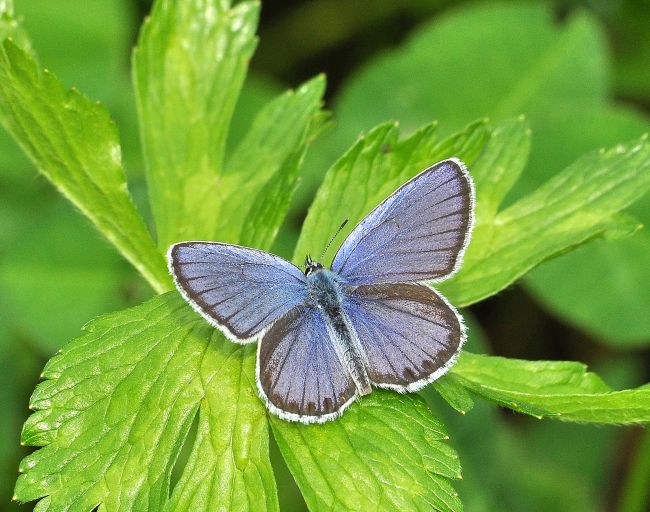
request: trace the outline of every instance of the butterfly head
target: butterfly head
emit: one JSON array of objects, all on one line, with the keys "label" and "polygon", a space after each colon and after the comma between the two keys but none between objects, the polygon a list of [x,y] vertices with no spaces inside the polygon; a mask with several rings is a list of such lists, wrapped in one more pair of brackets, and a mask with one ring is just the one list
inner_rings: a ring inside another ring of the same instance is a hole
[{"label": "butterfly head", "polygon": [[304,272],[306,276],[308,276],[314,272],[323,269],[323,265],[311,259],[311,258],[308,254],[305,260],[305,270]]}]

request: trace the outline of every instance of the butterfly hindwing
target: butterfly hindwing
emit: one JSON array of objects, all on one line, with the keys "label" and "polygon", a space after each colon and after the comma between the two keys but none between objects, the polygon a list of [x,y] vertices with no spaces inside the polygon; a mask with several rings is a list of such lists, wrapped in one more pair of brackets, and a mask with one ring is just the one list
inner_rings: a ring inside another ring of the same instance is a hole
[{"label": "butterfly hindwing", "polygon": [[283,418],[308,423],[323,422],[338,416],[357,396],[356,387],[350,375],[344,368],[341,363],[329,334],[322,309],[301,304],[279,319],[263,336],[258,347],[257,375],[258,385],[271,411]]},{"label": "butterfly hindwing", "polygon": [[333,261],[332,269],[352,285],[397,282],[437,280],[449,276],[457,269],[468,241],[473,221],[473,209],[474,195],[472,182],[462,163],[454,158],[438,163],[422,172],[394,192],[359,223],[342,244]]},{"label": "butterfly hindwing", "polygon": [[301,270],[283,259],[263,251],[227,244],[208,242],[183,242],[171,246],[169,253],[169,265],[178,288],[191,305],[213,325],[219,328],[235,341],[242,342],[252,341],[258,334],[287,312],[305,300],[307,293],[305,277]]},{"label": "butterfly hindwing", "polygon": [[462,346],[465,337],[464,328],[457,312],[440,295],[425,285],[414,283],[399,283],[395,284],[362,285],[345,290],[345,310],[367,358],[369,376],[373,384],[403,392],[417,390],[442,375],[454,361]]}]

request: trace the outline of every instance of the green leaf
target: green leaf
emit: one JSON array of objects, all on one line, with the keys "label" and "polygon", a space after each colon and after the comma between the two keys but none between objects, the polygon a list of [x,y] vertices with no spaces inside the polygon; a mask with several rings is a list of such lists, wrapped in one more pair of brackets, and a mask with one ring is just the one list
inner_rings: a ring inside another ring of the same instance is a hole
[{"label": "green leaf", "polygon": [[[380,125],[361,137],[349,151],[337,161],[327,174],[307,215],[294,255],[294,262],[301,263],[307,254],[318,255],[324,250],[329,240],[343,220],[347,218],[349,222],[340,235],[340,240],[344,239],[359,221],[386,197],[406,181],[435,162],[455,155],[470,164],[481,150],[488,134],[484,119],[470,125],[464,130],[446,139],[440,140],[435,123],[425,126],[406,139],[399,140],[399,130],[397,124],[391,123]],[[330,254],[323,263],[328,262],[334,254]]]},{"label": "green leaf", "polygon": [[[176,292],[155,298],[135,308],[98,318],[86,326],[86,333],[66,346],[45,368],[43,375],[47,380],[37,386],[29,406],[36,411],[24,425],[22,443],[43,447],[23,460],[15,495],[20,502],[43,498],[41,506],[54,510],[89,509],[101,504],[106,510],[207,510],[213,507],[242,510],[277,509],[277,498],[268,455],[268,438],[264,408],[257,396],[251,376],[255,361],[253,349],[228,342],[189,308]],[[188,463],[170,498],[169,482],[171,470],[197,411],[199,415],[197,439]]]},{"label": "green leaf", "polygon": [[464,352],[451,371],[460,383],[479,396],[513,410],[540,418],[547,417],[567,421],[607,424],[623,424],[650,423],[650,387],[646,386],[630,390],[612,391],[596,374],[586,371],[586,366],[580,363],[547,361],[527,361],[479,355]]},{"label": "green leaf", "polygon": [[462,506],[456,493],[448,482],[447,478],[460,478],[460,465],[455,451],[444,442],[448,437],[443,426],[431,413],[423,401],[415,395],[403,395],[375,389],[372,394],[353,406],[338,420],[321,425],[304,425],[286,422],[273,417],[271,423],[276,440],[289,467],[293,474],[308,505],[311,510],[381,510],[422,511],[426,510],[453,511],[461,510]]},{"label": "green leaf", "polygon": [[0,41],[10,37],[16,39],[21,47],[27,51],[31,51],[31,44],[24,31],[16,19],[14,11],[14,6],[12,0],[0,0]]},{"label": "green leaf", "polygon": [[[554,173],[564,168],[585,152],[637,137],[650,128],[647,118],[630,109],[611,103],[609,85],[613,82],[603,30],[593,15],[579,11],[559,23],[552,9],[540,3],[482,3],[465,4],[446,12],[418,30],[403,45],[368,62],[342,86],[333,106],[338,118],[337,129],[321,153],[320,162],[308,162],[310,166],[323,167],[345,148],[360,130],[389,119],[398,119],[407,131],[429,121],[433,112],[443,131],[447,133],[480,116],[488,116],[495,121],[525,113],[535,136],[526,170],[508,198],[506,204],[535,190]],[[650,288],[650,267],[644,262],[650,243],[650,235],[641,231],[634,237],[607,246],[594,244],[553,263],[546,271],[536,271],[523,283],[545,305],[568,321],[618,344],[646,343],[650,338],[650,316],[629,314],[639,306],[637,290]],[[640,200],[632,212],[644,225],[650,225],[650,196]],[[587,281],[574,272],[576,268],[599,269],[598,278]],[[618,264],[626,272],[601,272],[619,257]],[[633,16],[638,30],[646,30],[641,17]],[[602,289],[615,290],[615,299],[600,293]],[[619,27],[619,36],[628,37],[627,24],[625,32]],[[636,242],[637,237],[644,237],[644,244]],[[628,282],[636,282],[636,287],[627,287]]]},{"label": "green leaf", "polygon": [[459,383],[454,375],[448,373],[438,380],[433,382],[432,385],[434,388],[447,403],[454,409],[464,415],[473,408],[474,403],[470,395],[464,387]]},{"label": "green leaf", "polygon": [[[650,234],[647,226],[622,244],[598,240],[558,259],[549,261],[528,275],[525,280],[534,297],[559,318],[576,325],[598,338],[606,337],[621,346],[642,346],[648,342],[647,334],[650,330],[650,316],[648,310],[650,303],[650,269],[640,274],[636,271],[647,265],[650,252]],[[568,264],[572,268],[571,279],[566,279],[564,271]],[[600,290],[596,293],[590,292],[595,280],[600,283]],[[583,296],[578,302],[574,300],[578,292]]]},{"label": "green leaf", "polygon": [[92,103],[75,90],[65,91],[59,82],[47,71],[40,72],[31,57],[7,39],[0,50],[0,122],[12,135],[44,175],[95,224],[104,235],[140,272],[157,291],[169,289],[171,282],[162,256],[157,250],[128,193],[121,161],[121,153],[117,131],[106,110],[99,104]]},{"label": "green leaf", "polygon": [[141,133],[146,161],[151,206],[156,223],[159,247],[166,249],[171,243],[191,239],[211,240],[215,233],[217,219],[216,215],[228,128],[256,41],[255,35],[259,6],[257,2],[242,2],[231,8],[229,1],[216,0],[200,1],[163,0],[156,3],[151,17],[144,23],[138,46],[134,53],[134,74]]},{"label": "green leaf", "polygon": [[[552,178],[535,192],[496,214],[492,220],[478,218],[474,238],[468,249],[462,270],[450,281],[443,283],[441,288],[456,304],[467,305],[496,293],[542,262],[605,232],[612,224],[611,218],[645,193],[650,186],[650,144],[645,136],[638,141],[587,154],[563,171]],[[508,140],[492,138],[492,149],[485,150],[487,155],[507,146]],[[477,176],[482,176],[481,166],[494,164],[489,158],[485,162],[479,160]],[[509,147],[503,158],[517,149]],[[477,190],[481,190],[482,182],[478,181]]]},{"label": "green leaf", "polygon": [[319,129],[322,119],[319,115],[321,99],[325,85],[324,77],[320,76],[304,84],[295,91],[290,90],[270,102],[258,113],[246,135],[227,161],[225,171],[220,180],[216,210],[211,213],[218,218],[217,239],[228,242],[236,241],[245,245],[256,243],[256,247],[269,248],[284,218],[297,183],[298,172],[311,132]]}]

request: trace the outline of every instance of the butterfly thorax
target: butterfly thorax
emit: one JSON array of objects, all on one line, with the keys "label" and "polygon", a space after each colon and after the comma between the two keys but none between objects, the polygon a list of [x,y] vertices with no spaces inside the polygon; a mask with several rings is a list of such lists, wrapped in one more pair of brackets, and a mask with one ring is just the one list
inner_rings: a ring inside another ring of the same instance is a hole
[{"label": "butterfly thorax", "polygon": [[342,301],[340,284],[340,278],[333,272],[320,266],[306,275],[309,295],[308,296],[308,303],[313,306],[320,307],[324,310],[326,314],[332,314],[341,307]]}]

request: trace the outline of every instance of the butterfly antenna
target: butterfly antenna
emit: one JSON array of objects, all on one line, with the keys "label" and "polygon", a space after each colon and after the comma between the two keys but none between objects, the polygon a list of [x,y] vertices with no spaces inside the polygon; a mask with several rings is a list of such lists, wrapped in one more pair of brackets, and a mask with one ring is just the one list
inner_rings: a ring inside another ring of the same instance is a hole
[{"label": "butterfly antenna", "polygon": [[345,226],[348,222],[349,219],[346,218],[339,227],[333,237],[332,237],[327,245],[324,250],[320,258],[320,261],[322,261],[329,248],[335,239]]}]

